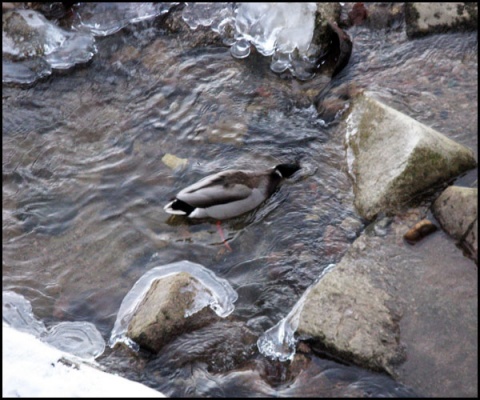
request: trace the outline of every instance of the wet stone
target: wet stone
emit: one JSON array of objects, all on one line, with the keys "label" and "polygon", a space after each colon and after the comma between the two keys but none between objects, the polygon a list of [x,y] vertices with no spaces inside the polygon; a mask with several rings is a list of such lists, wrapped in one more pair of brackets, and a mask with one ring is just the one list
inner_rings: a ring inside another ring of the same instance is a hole
[{"label": "wet stone", "polygon": [[450,186],[438,197],[433,205],[433,210],[443,229],[452,237],[459,242],[460,246],[464,248],[469,256],[476,261],[478,249],[477,223],[478,213],[478,189],[455,186]]},{"label": "wet stone", "polygon": [[366,92],[356,98],[346,119],[347,130],[346,139],[348,172],[353,182],[355,197],[355,206],[361,217],[371,220],[381,213],[396,213],[421,201],[427,193],[462,173],[475,167],[477,163],[472,150],[450,139],[439,132],[386,105],[375,98],[374,94]]},{"label": "wet stone", "polygon": [[210,308],[206,307],[191,316],[186,317],[188,310],[192,308],[199,282],[188,273],[183,272],[178,274],[167,276],[153,282],[149,290],[135,312],[128,327],[127,336],[144,348],[157,352],[166,344],[173,339],[183,334],[207,325],[219,318]]},{"label": "wet stone", "polygon": [[237,367],[248,361],[253,354],[257,351],[256,344],[257,336],[247,327],[243,323],[227,320],[219,321],[177,338],[165,346],[160,357],[149,363],[147,369],[170,368],[177,370],[185,365],[194,364],[199,362],[206,363],[208,371],[214,373],[225,372]]}]

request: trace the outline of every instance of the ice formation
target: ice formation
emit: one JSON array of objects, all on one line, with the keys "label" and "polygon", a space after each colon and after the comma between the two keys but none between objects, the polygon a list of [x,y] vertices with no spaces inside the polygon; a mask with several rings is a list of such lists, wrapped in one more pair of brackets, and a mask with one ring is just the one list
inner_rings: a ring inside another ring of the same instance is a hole
[{"label": "ice formation", "polygon": [[294,335],[298,327],[300,315],[309,292],[319,280],[335,266],[334,264],[329,264],[317,279],[315,283],[310,286],[304,293],[286,317],[281,320],[275,325],[261,335],[257,342],[257,346],[259,350],[263,355],[272,359],[282,361],[282,362],[292,360],[295,354],[295,348],[297,341]]},{"label": "ice formation", "polygon": [[[290,54],[297,48],[300,54],[306,54],[311,42],[313,36],[314,22],[314,17],[316,9],[316,3],[241,3],[238,7],[235,22],[235,36],[237,41],[246,40],[253,44],[262,55],[271,56],[277,53]],[[232,54],[235,53],[235,43],[232,47]]]},{"label": "ice formation", "polygon": [[186,317],[187,317],[207,306],[211,307],[219,317],[227,317],[234,309],[234,303],[239,296],[226,280],[218,277],[211,271],[199,264],[184,260],[182,261],[156,267],[150,270],[141,277],[127,294],[122,302],[110,337],[109,346],[114,347],[117,342],[122,342],[134,349],[139,349],[137,345],[125,335],[130,321],[137,307],[145,296],[154,281],[164,277],[182,272],[187,272],[197,279],[206,290],[199,288],[192,309],[186,311]]},{"label": "ice formation", "polygon": [[31,303],[22,296],[12,291],[3,291],[2,296],[2,314],[3,322],[20,331],[32,334],[43,342],[47,343],[58,349],[69,353],[81,358],[89,360],[95,359],[103,353],[105,348],[105,341],[94,325],[88,322],[62,322],[54,325],[47,329],[44,324],[36,319],[33,313]]},{"label": "ice formation", "polygon": [[[301,79],[307,79],[313,75],[306,70],[315,62],[309,59],[309,51],[314,32],[315,22],[316,3],[216,3],[212,5],[208,3],[187,3],[182,15],[184,19],[192,29],[196,29],[199,25],[210,26],[212,30],[220,33],[225,43],[231,46],[231,54],[237,58],[244,58],[250,55],[252,44],[262,55],[271,57],[271,69],[275,72],[279,73],[289,69],[293,74]],[[235,8],[234,4],[239,4]]]},{"label": "ice formation", "polygon": [[88,62],[96,52],[96,49],[93,36],[89,33],[75,32],[70,32],[58,27],[48,20],[41,14],[32,10],[20,10],[8,11],[3,15],[2,34],[2,46],[3,82],[13,82],[25,84],[30,84],[43,77],[51,74],[52,69],[68,69],[76,64]]},{"label": "ice formation", "polygon": [[66,30],[59,27],[34,10],[18,9],[7,12],[3,15],[2,28],[2,62],[3,66],[2,79],[4,83],[10,83],[31,84],[38,80],[51,74],[54,69],[68,69],[75,65],[88,62],[97,51],[94,36],[105,36],[115,33],[129,24],[149,19],[168,12],[170,8],[179,3],[80,3],[75,12],[75,19],[72,30]]},{"label": "ice formation", "polygon": [[80,5],[80,7],[76,13],[78,21],[74,24],[77,29],[90,32],[96,36],[106,36],[117,32],[129,24],[138,22],[149,19],[168,12],[170,8],[179,3],[137,3],[93,2],[85,2]]},{"label": "ice formation", "polygon": [[[113,34],[129,24],[153,18],[166,13],[179,2],[169,3],[79,3],[74,15],[73,29],[69,31],[60,28],[39,13],[33,10],[15,10],[5,13],[3,17],[3,82],[29,84],[52,73],[52,69],[67,69],[77,64],[89,61],[96,52],[94,36],[105,36]],[[197,29],[200,25],[209,27],[220,35],[226,45],[230,46],[232,56],[239,58],[249,57],[253,45],[260,54],[271,58],[271,69],[278,74],[288,69],[299,79],[308,79],[314,75],[310,71],[316,62],[311,45],[315,22],[316,3],[186,3],[181,16],[191,29]],[[19,31],[17,26],[26,26]]]}]

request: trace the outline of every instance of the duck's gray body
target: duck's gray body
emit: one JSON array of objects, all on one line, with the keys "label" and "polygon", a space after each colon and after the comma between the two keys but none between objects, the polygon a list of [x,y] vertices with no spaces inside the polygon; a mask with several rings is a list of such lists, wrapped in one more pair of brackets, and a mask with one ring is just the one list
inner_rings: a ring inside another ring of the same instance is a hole
[{"label": "duck's gray body", "polygon": [[220,172],[206,177],[182,190],[176,195],[175,199],[165,206],[166,212],[179,215],[185,215],[191,218],[213,218],[219,220],[232,218],[254,209],[271,196],[283,178],[289,177],[301,167],[295,164],[282,164],[264,171],[230,170]]}]

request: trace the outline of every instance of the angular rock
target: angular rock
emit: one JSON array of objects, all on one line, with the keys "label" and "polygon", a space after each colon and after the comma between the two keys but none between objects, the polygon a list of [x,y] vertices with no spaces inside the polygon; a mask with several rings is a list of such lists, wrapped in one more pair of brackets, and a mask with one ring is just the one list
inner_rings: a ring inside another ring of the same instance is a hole
[{"label": "angular rock", "polygon": [[[405,356],[403,349],[399,342],[399,315],[387,305],[393,302],[391,296],[372,282],[372,278],[359,269],[354,267],[346,256],[335,268],[321,279],[312,289],[308,295],[304,306],[301,312],[297,334],[311,336],[321,341],[328,351],[344,359],[353,360],[357,364],[374,370],[386,371],[393,374],[393,366],[403,361]],[[372,263],[371,267],[379,269],[385,268]]]},{"label": "angular rock", "polygon": [[457,31],[474,30],[478,29],[478,3],[469,2],[456,2],[411,3],[407,2],[405,8],[406,32],[409,37],[415,37],[433,33],[442,33],[450,31]]},{"label": "angular rock", "polygon": [[463,172],[477,165],[473,151],[455,142],[429,127],[422,124],[373,98],[370,93],[364,93],[355,99],[348,114],[346,139],[348,171],[354,185],[355,205],[360,215],[369,220],[375,218],[378,213],[395,213],[419,200],[422,194],[451,179]]},{"label": "angular rock", "polygon": [[199,290],[209,290],[202,287],[198,280],[186,272],[176,274],[164,277],[153,282],[149,290],[133,315],[127,330],[127,336],[133,340],[142,347],[157,353],[163,346],[181,334],[198,329],[220,319],[208,306],[191,315],[187,316],[193,307],[196,295]]},{"label": "angular rock", "polygon": [[[299,323],[296,333],[310,342],[317,351],[371,369],[382,369],[404,384],[409,385],[426,397],[453,397],[457,396],[474,397],[478,396],[478,301],[478,270],[468,258],[464,257],[447,235],[440,232],[433,234],[418,247],[412,247],[404,242],[403,237],[408,230],[427,210],[423,209],[412,209],[391,219],[388,225],[377,228],[381,221],[371,223],[351,246],[339,264],[325,274],[309,293],[299,315]],[[457,372],[452,375],[452,364]]]},{"label": "angular rock", "polygon": [[477,226],[478,200],[478,188],[471,188],[455,186],[449,186],[437,199],[433,205],[433,210],[436,217],[445,231],[451,236],[459,242],[460,246],[466,250],[467,254],[477,262],[478,247]]}]

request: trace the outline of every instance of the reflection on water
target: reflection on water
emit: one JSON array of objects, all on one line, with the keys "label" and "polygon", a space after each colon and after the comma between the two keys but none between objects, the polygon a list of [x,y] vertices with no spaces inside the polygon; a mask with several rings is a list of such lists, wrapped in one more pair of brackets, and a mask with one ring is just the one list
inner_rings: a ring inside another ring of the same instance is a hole
[{"label": "reflection on water", "polygon": [[[477,118],[470,105],[477,103],[476,35],[466,34],[435,36],[409,42],[400,31],[376,32],[356,27],[350,32],[354,45],[351,63],[336,81],[326,86],[321,76],[303,84],[276,76],[260,58],[233,60],[227,47],[190,47],[163,32],[147,21],[97,41],[98,53],[91,65],[54,78],[29,89],[3,88],[3,289],[23,294],[31,302],[36,316],[45,322],[88,321],[95,324],[106,340],[110,335],[121,302],[136,281],[156,263],[166,264],[185,259],[204,265],[222,279],[227,279],[239,296],[229,325],[187,336],[177,338],[184,345],[165,348],[143,371],[141,361],[133,368],[130,354],[106,354],[102,362],[108,369],[143,382],[172,396],[275,395],[339,396],[393,393],[399,388],[391,379],[330,361],[327,368],[317,356],[307,356],[287,385],[272,390],[272,382],[288,378],[285,366],[265,360],[247,338],[256,338],[281,320],[328,265],[339,261],[362,224],[353,208],[353,196],[344,161],[343,134],[334,121],[328,125],[311,107],[303,107],[308,87],[322,88],[326,98],[342,85],[350,83],[376,91],[391,105],[475,150]],[[214,224],[177,219],[174,224],[162,208],[177,191],[206,175],[229,168],[263,168],[298,159],[304,168],[257,210],[222,224],[233,251],[228,253],[218,237]],[[195,343],[211,343],[195,355],[216,347],[225,334],[230,344],[211,354],[219,359],[203,360],[187,356]],[[172,169],[161,160],[167,154],[188,160],[184,167]],[[360,382],[370,381],[368,391]]]}]

